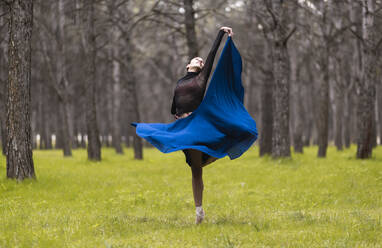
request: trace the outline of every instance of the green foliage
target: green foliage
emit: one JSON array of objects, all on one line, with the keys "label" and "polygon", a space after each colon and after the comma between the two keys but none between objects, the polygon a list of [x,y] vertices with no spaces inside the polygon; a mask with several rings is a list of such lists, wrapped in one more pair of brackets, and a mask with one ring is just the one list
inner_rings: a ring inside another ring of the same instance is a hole
[{"label": "green foliage", "polygon": [[153,149],[145,149],[145,161],[133,161],[132,150],[127,150],[126,155],[116,155],[112,149],[104,149],[102,162],[94,163],[86,161],[86,150],[75,150],[73,158],[63,158],[60,151],[34,151],[37,180],[20,183],[5,179],[5,159],[1,156],[0,169],[3,175],[0,179],[0,247],[235,247],[382,247],[382,148],[375,150],[376,158],[365,161],[355,159],[355,148],[339,153],[331,146],[327,159],[316,159],[316,148],[305,149],[305,155],[294,154],[291,160],[274,160],[268,157],[260,158],[256,147],[237,160],[222,159],[204,169],[205,188],[204,201],[206,220],[202,225],[194,226],[194,210],[191,185],[191,174],[181,152],[165,155]]}]

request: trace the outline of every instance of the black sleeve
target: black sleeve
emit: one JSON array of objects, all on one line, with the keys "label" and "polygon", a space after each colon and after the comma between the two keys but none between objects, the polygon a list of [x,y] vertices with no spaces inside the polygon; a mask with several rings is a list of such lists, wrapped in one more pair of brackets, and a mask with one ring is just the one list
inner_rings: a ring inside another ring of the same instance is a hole
[{"label": "black sleeve", "polygon": [[175,95],[173,98],[171,110],[171,114],[175,115],[176,113],[176,112],[175,97]]},{"label": "black sleeve", "polygon": [[213,66],[214,60],[215,57],[220,44],[225,32],[222,30],[220,30],[212,47],[208,55],[203,68],[200,74],[202,81],[203,85],[201,86],[205,88],[210,74]]}]

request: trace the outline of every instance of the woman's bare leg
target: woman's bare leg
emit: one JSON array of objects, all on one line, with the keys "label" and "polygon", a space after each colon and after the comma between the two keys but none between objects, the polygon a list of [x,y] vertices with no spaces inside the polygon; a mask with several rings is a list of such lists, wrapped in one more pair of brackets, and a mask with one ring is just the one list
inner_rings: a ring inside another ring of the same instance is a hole
[{"label": "woman's bare leg", "polygon": [[194,197],[195,206],[197,207],[202,205],[202,200],[204,185],[203,186],[202,171],[202,155],[200,151],[194,150],[190,150],[189,155],[190,153],[191,161],[192,181],[192,185]]},{"label": "woman's bare leg", "polygon": [[189,152],[191,160],[192,180],[192,184],[194,200],[195,205],[196,209],[196,222],[197,224],[201,223],[204,217],[204,212],[202,208],[202,203],[203,191],[204,187],[202,175],[202,154],[200,151],[194,150],[190,150]]}]

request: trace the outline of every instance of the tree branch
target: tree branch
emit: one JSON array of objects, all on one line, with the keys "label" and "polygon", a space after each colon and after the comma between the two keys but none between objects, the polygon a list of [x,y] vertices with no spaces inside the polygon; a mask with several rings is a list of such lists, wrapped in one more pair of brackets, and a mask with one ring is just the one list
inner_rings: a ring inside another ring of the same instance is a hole
[{"label": "tree branch", "polygon": [[294,26],[294,27],[291,31],[286,37],[283,42],[284,46],[286,45],[288,41],[293,35],[297,30],[296,26]]},{"label": "tree branch", "polygon": [[277,27],[278,23],[277,19],[275,15],[272,10],[268,4],[266,0],[262,0],[264,1],[264,4],[267,10],[270,14],[274,23],[274,27],[273,28],[275,29]]},{"label": "tree branch", "polygon": [[379,48],[382,44],[382,37],[378,42],[375,48],[376,51],[379,51]]},{"label": "tree branch", "polygon": [[358,34],[350,28],[348,30],[357,38],[363,43],[364,43],[364,39]]}]

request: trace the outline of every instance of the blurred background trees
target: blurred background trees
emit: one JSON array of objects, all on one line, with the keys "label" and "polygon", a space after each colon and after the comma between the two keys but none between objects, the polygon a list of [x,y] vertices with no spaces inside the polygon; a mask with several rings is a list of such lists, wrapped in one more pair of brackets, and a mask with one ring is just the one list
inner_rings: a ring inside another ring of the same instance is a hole
[{"label": "blurred background trees", "polygon": [[[293,0],[289,1],[273,0],[254,1],[248,0],[179,0],[35,0],[32,45],[31,125],[34,148],[44,149],[61,148],[65,156],[70,156],[72,148],[86,147],[89,142],[89,159],[101,160],[100,145],[114,147],[117,153],[123,153],[123,145],[134,147],[135,158],[141,159],[143,142],[136,135],[129,122],[169,122],[174,120],[170,113],[173,91],[178,78],[185,74],[185,67],[191,57],[198,56],[205,58],[220,26],[231,26],[235,33],[234,38],[243,58],[243,83],[246,90],[245,105],[258,124],[260,155],[271,154],[275,157],[290,157],[290,145],[297,152],[303,152],[303,146],[318,145],[318,157],[326,157],[327,144],[335,144],[339,150],[349,147],[351,143],[358,143],[357,157],[366,158],[371,156],[372,147],[381,143],[382,129],[382,89],[381,82],[382,4],[380,0]],[[0,132],[3,148],[6,141],[5,87],[8,80],[8,41],[9,0],[0,0]]]}]

